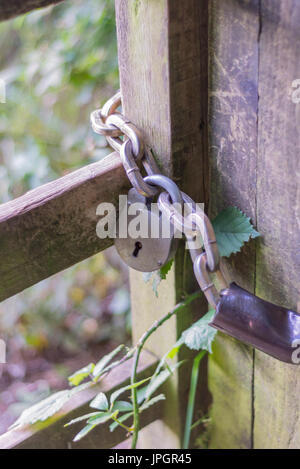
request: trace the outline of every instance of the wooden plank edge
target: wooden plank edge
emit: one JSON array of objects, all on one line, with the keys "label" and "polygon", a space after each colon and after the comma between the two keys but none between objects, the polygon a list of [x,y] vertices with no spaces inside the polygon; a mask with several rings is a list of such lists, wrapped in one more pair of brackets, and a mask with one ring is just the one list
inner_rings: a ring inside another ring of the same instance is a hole
[{"label": "wooden plank edge", "polygon": [[86,166],[63,177],[39,187],[14,200],[0,206],[0,255],[1,259],[0,272],[0,301],[12,296],[28,287],[105,249],[112,244],[112,238],[99,239],[96,233],[96,226],[100,217],[96,215],[96,209],[101,202],[111,203],[117,208],[119,195],[126,193],[129,187],[129,182],[118,154],[112,153],[101,161]]},{"label": "wooden plank edge", "polygon": [[[73,438],[84,425],[83,421],[68,427],[63,427],[66,423],[75,418],[93,411],[89,406],[89,403],[94,396],[101,391],[109,395],[117,389],[129,383],[132,360],[129,360],[115,369],[97,385],[82,391],[76,395],[53,417],[44,422],[39,422],[35,424],[20,428],[13,429],[0,436],[0,449],[59,449],[82,448],[97,449],[111,448],[119,444],[127,438],[126,431],[120,427],[113,432],[109,432],[109,425],[100,425],[96,428],[82,440],[76,443],[72,442]],[[150,352],[142,351],[138,373],[138,379],[142,379],[151,375],[157,364],[156,360]],[[163,400],[141,414],[141,429],[162,416]]]}]

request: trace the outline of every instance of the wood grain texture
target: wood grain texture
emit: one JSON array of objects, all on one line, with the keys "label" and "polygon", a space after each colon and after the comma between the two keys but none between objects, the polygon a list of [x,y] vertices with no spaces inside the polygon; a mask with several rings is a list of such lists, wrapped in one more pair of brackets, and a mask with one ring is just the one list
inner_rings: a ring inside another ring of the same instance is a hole
[{"label": "wood grain texture", "polygon": [[[127,438],[126,431],[120,427],[112,433],[109,430],[109,425],[99,425],[83,439],[75,443],[72,441],[74,437],[80,430],[84,426],[84,422],[80,422],[68,427],[64,427],[65,424],[78,417],[94,411],[89,407],[89,403],[98,392],[105,392],[108,396],[117,389],[130,383],[130,374],[132,363],[132,359],[112,371],[108,376],[103,378],[99,384],[79,393],[68,403],[64,406],[58,414],[44,422],[40,422],[33,425],[11,430],[0,436],[0,449],[69,449],[99,449],[112,448]],[[138,373],[138,379],[143,379],[149,376],[153,373],[157,363],[152,355],[144,351],[141,356]],[[147,411],[141,414],[141,427],[146,426],[162,416],[162,407],[159,403],[153,407],[151,412]]]},{"label": "wood grain texture", "polygon": [[[259,105],[258,126],[259,134],[257,208],[257,224],[262,236],[257,255],[256,293],[265,299],[291,308],[296,310],[300,297],[300,163],[299,155],[300,129],[300,104],[293,103],[292,94],[295,90],[292,86],[293,81],[300,78],[300,2],[295,0],[261,0],[261,21],[259,75]],[[300,448],[300,406],[298,397],[300,392],[300,367],[282,363],[257,351],[255,360],[254,393],[255,419],[254,424],[254,448]]]},{"label": "wood grain texture", "polygon": [[[248,215],[256,224],[256,186],[257,140],[258,72],[259,0],[229,0],[225,2],[220,0],[210,0],[209,53],[209,146],[211,170],[210,213],[213,217],[222,209],[231,205],[236,205]],[[252,444],[252,426],[253,410],[252,391],[253,353],[252,349],[220,333],[214,345],[214,353],[209,362],[209,386],[213,395],[211,448],[250,448]],[[231,278],[250,291],[254,291],[255,281],[255,246],[253,242],[238,254],[233,256],[228,266]]]},{"label": "wood grain texture", "polygon": [[[145,140],[152,149],[164,173],[173,177],[179,184],[180,188],[188,192],[198,202],[204,202],[204,187],[206,165],[207,127],[207,2],[172,0],[116,0],[120,76],[125,114],[131,120],[143,131]],[[131,271],[132,312],[133,318],[133,337],[135,341],[155,319],[160,317],[181,300],[183,292],[194,291],[198,289],[183,245],[176,255],[174,267],[159,287],[159,295],[157,299],[150,286],[145,284],[140,273]],[[169,383],[168,398],[164,418],[165,425],[174,432],[166,442],[162,434],[161,440],[162,447],[179,448],[185,414],[185,407],[189,383],[189,371],[187,367]],[[181,314],[179,318],[168,322],[153,339],[150,344],[150,351],[160,356],[173,345],[183,329],[191,323],[193,316],[206,312],[206,305],[201,309],[199,303]],[[144,436],[142,446],[147,447],[147,438]]]},{"label": "wood grain texture", "polygon": [[42,280],[112,245],[112,239],[99,239],[96,234],[96,225],[99,218],[96,214],[96,207],[102,202],[110,202],[117,206],[119,193],[127,193],[129,183],[117,153],[113,153],[101,161],[82,168],[54,181],[35,189],[16,199],[0,206],[0,255],[1,259],[0,268],[0,301],[5,299]]}]

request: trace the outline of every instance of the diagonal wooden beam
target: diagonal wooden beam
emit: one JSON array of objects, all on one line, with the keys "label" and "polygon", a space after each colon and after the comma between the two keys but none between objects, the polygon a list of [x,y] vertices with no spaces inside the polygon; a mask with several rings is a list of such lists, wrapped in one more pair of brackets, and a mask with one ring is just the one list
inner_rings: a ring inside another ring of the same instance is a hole
[{"label": "diagonal wooden beam", "polygon": [[6,20],[39,8],[57,4],[62,2],[64,0],[1,0],[0,9],[0,21]]},{"label": "diagonal wooden beam", "polygon": [[117,153],[112,153],[101,161],[84,167],[63,177],[37,188],[14,200],[0,206],[0,301],[1,301],[50,276],[109,247],[112,243],[111,239],[98,239],[96,232],[96,225],[99,218],[96,214],[96,207],[102,202],[117,204],[119,194],[126,193],[129,187],[129,183],[119,157]]},{"label": "diagonal wooden beam", "polygon": [[[100,449],[111,448],[119,444],[127,438],[126,431],[120,427],[113,432],[110,432],[108,424],[98,426],[83,439],[76,443],[72,441],[74,437],[84,426],[84,421],[80,422],[68,427],[63,427],[66,423],[80,416],[85,415],[96,410],[89,407],[89,403],[98,392],[104,392],[108,395],[123,386],[129,384],[132,360],[129,360],[113,370],[108,376],[103,378],[97,385],[80,392],[72,399],[54,416],[44,422],[39,422],[33,425],[29,425],[13,429],[0,436],[0,449],[79,449]],[[151,376],[157,364],[153,356],[147,352],[143,350],[140,361],[138,372],[138,380]],[[159,402],[152,407],[141,414],[141,429],[161,417],[164,402]],[[128,419],[128,424],[131,424],[132,419]]]}]

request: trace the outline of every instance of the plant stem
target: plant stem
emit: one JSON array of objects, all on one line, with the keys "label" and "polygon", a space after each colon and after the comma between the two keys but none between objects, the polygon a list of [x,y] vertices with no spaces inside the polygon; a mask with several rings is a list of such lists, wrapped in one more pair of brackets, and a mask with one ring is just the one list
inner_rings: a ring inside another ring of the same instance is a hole
[{"label": "plant stem", "polygon": [[183,444],[183,449],[189,449],[192,421],[194,412],[195,398],[199,372],[199,365],[203,357],[206,353],[206,351],[202,349],[193,360],[193,365],[191,374],[191,378],[189,394],[188,402],[186,419],[184,435]]},{"label": "plant stem", "polygon": [[[174,315],[177,314],[190,303],[202,293],[197,292],[187,297],[183,302],[177,304],[170,312],[165,315],[159,320],[154,322],[154,323],[142,336],[139,340],[136,346],[136,350],[134,355],[134,359],[131,376],[131,385],[135,384],[137,377],[137,372],[140,354],[146,342],[151,335],[164,323]],[[137,398],[137,388],[132,388],[131,394],[133,406],[133,411],[134,415],[133,420],[133,433],[131,449],[135,449],[137,444],[139,429],[139,408]]]},{"label": "plant stem", "polygon": [[119,425],[130,433],[132,432],[132,429],[128,427],[115,417],[112,417],[113,420]]}]

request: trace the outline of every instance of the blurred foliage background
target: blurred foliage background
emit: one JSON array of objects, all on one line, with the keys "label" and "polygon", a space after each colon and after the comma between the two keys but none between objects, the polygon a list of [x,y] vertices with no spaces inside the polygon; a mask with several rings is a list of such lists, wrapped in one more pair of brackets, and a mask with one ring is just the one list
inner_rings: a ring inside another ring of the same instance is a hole
[{"label": "blurred foliage background", "polygon": [[[33,188],[63,175],[72,170],[100,159],[110,152],[103,138],[94,134],[89,125],[89,113],[104,102],[118,87],[117,49],[113,0],[71,0],[57,6],[37,11],[0,24],[1,51],[0,56],[0,78],[6,83],[6,104],[0,104],[0,203],[6,202]],[[129,340],[129,300],[127,270],[119,261],[112,249],[55,276],[0,304],[0,337],[7,341],[8,364],[0,368],[0,434],[25,407],[53,390],[65,386],[66,375],[105,352],[117,342]]]}]

